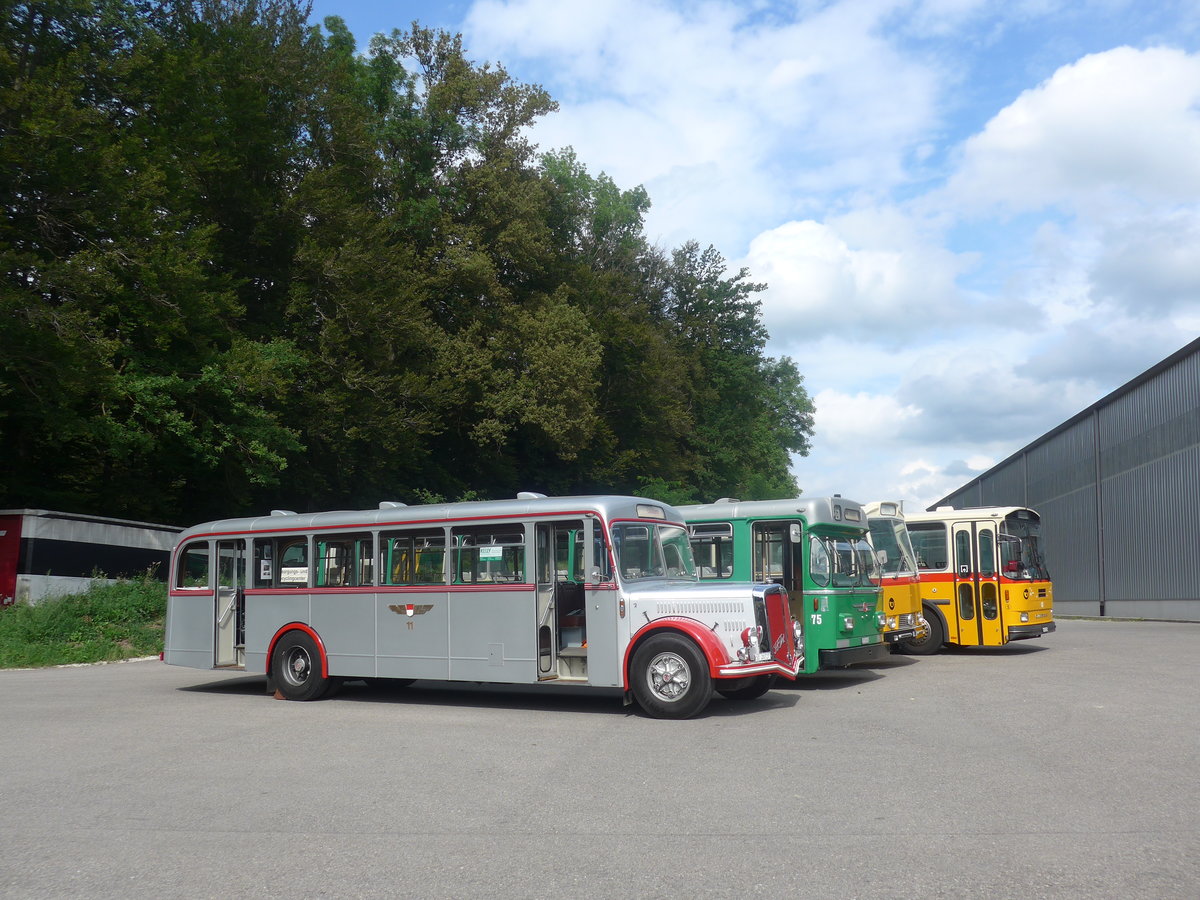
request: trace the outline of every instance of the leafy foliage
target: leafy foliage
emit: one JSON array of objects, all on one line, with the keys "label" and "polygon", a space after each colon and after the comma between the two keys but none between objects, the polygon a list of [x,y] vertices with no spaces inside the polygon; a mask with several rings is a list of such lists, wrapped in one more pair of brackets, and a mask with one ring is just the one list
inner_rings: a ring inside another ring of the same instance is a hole
[{"label": "leafy foliage", "polygon": [[162,649],[166,594],[165,586],[148,574],[142,578],[109,584],[96,581],[82,593],[47,599],[34,605],[22,603],[0,608],[0,668],[47,666],[123,659],[158,654]]},{"label": "leafy foliage", "polygon": [[528,127],[556,107],[543,88],[516,83],[502,67],[470,62],[458,37],[418,27],[375,37],[365,57],[339,18],[313,28],[306,4],[290,0],[51,0],[8,5],[0,24],[0,332],[0,439],[7,450],[0,505],[53,507],[184,523],[276,505],[311,510],[433,495],[509,496],[524,488],[556,493],[642,490],[684,499],[794,495],[788,453],[807,453],[813,410],[793,362],[764,358],[765,333],[749,273],[727,274],[721,255],[692,241],[670,254],[648,244],[642,229],[650,197],[589,172],[570,149],[539,154],[527,139]]}]

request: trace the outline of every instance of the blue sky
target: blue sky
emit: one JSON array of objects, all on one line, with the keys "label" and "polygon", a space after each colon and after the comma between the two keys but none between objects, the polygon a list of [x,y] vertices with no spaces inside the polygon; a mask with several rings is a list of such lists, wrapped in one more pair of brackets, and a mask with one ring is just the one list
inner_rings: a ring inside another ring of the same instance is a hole
[{"label": "blue sky", "polygon": [[341,15],[364,51],[371,35],[412,23],[461,33],[470,58],[502,64],[516,80],[542,84],[561,105],[531,135],[544,150],[571,145],[592,173],[607,172],[623,189],[644,184],[653,202],[646,233],[667,249],[694,238],[770,286],[762,296],[771,354],[793,356],[818,407],[813,452],[793,465],[800,487],[808,494],[840,493],[864,501],[899,498],[915,509],[931,503],[1200,335],[1200,4],[1111,0],[760,0],[692,2],[661,0],[480,0],[439,3],[319,0],[311,19]]}]

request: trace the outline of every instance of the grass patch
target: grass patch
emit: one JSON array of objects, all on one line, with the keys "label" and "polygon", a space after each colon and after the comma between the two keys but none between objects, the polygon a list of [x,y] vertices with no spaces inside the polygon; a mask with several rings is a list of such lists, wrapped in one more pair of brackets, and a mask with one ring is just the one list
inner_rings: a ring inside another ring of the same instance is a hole
[{"label": "grass patch", "polygon": [[110,584],[95,582],[83,593],[42,600],[36,604],[17,604],[0,609],[0,668],[38,667],[76,663],[89,663],[155,655],[162,651],[166,596],[166,584],[144,577]]}]

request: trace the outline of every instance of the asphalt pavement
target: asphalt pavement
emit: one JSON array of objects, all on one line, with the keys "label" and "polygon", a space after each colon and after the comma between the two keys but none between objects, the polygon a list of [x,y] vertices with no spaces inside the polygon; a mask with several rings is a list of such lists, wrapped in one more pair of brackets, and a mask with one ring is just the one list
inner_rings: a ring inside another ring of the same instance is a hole
[{"label": "asphalt pavement", "polygon": [[417,683],[409,688],[377,689],[350,683],[333,699],[301,704],[268,698],[262,677],[171,667],[157,661],[0,672],[0,897],[106,897],[737,898],[1182,898],[1200,897],[1200,624],[1060,620],[1055,634],[1001,648],[948,652],[928,658],[895,657],[878,667],[820,673],[741,704],[716,697],[704,715],[684,722],[649,719],[608,690]]}]

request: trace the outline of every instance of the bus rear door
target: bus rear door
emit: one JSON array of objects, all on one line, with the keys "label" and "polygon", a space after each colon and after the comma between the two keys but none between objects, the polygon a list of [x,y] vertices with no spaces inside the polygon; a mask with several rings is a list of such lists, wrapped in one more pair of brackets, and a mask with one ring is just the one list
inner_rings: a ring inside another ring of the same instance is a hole
[{"label": "bus rear door", "polygon": [[958,628],[958,642],[964,646],[975,645],[997,646],[1005,643],[999,605],[999,580],[996,562],[996,539],[994,526],[990,523],[958,522],[952,524],[952,539],[954,550],[955,606]]}]

